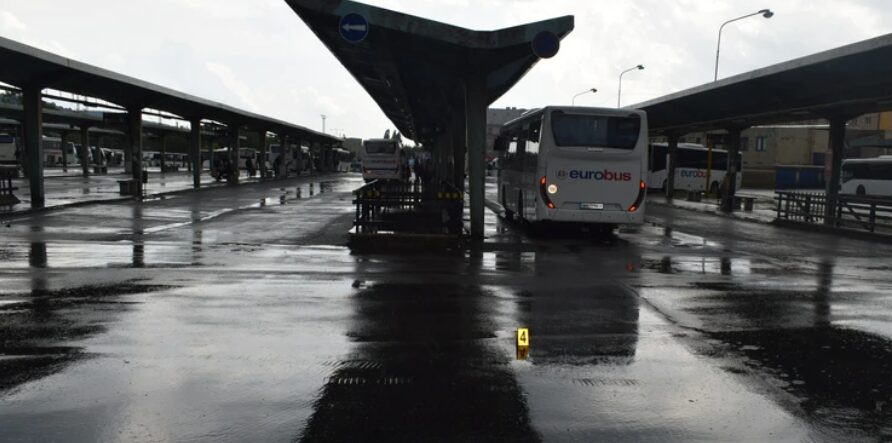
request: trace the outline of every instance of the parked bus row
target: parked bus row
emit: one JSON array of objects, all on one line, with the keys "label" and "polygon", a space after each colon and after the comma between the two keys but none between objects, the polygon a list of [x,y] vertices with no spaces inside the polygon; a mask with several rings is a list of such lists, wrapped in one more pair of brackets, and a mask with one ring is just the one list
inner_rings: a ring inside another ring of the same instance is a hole
[{"label": "parked bus row", "polygon": [[[63,143],[60,138],[44,136],[43,141],[43,166],[48,167],[59,167],[64,165],[75,167],[82,165],[80,145],[69,142]],[[15,137],[8,135],[0,135],[0,165],[15,166],[21,166],[23,153]],[[91,146],[88,152],[87,164],[96,165],[117,166],[123,164],[124,152],[120,150]]]}]

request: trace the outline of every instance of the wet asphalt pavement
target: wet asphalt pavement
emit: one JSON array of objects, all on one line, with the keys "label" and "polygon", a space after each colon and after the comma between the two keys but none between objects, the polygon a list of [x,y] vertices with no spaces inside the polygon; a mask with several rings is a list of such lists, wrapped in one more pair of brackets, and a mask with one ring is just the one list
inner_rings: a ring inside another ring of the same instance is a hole
[{"label": "wet asphalt pavement", "polygon": [[[469,251],[354,255],[345,245],[353,214],[350,191],[362,182],[351,174],[180,194],[147,202],[88,205],[2,220],[0,240],[0,441],[372,442],[539,441],[882,441],[892,439],[892,251],[888,245],[796,231],[651,205],[647,226],[594,240],[584,233],[538,236],[487,213],[487,244]],[[517,327],[530,327],[531,349],[527,360],[518,359],[514,338]]]}]

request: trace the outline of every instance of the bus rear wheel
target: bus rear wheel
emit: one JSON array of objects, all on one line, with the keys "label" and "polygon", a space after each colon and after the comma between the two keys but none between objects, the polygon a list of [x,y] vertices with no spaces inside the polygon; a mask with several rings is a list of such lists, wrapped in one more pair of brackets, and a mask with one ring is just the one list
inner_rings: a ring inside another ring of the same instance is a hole
[{"label": "bus rear wheel", "polygon": [[720,184],[716,181],[715,181],[711,183],[709,190],[709,192],[711,196],[715,196],[719,195],[719,190]]},{"label": "bus rear wheel", "polygon": [[864,186],[863,185],[859,185],[856,191],[856,195],[861,196],[865,196],[866,194],[866,190]]}]

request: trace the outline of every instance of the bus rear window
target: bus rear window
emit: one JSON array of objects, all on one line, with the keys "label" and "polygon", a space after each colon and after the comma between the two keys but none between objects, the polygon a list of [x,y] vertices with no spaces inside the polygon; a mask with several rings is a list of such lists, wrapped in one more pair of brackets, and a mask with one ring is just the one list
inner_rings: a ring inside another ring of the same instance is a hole
[{"label": "bus rear window", "polygon": [[378,142],[365,143],[365,150],[367,154],[391,154],[395,153],[396,149],[396,144],[394,143]]},{"label": "bus rear window", "polygon": [[555,141],[558,146],[598,147],[624,149],[630,150],[634,149],[639,138],[641,123],[640,117],[636,116],[622,117],[610,117],[560,113],[555,111],[552,116],[552,129]]}]

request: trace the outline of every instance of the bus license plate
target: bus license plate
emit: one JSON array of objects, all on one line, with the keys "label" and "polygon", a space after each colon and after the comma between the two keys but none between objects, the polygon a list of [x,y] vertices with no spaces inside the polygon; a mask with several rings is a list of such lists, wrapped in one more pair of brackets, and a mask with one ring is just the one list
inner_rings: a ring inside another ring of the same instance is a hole
[{"label": "bus license plate", "polygon": [[604,205],[599,203],[581,203],[580,205],[580,209],[585,210],[602,210],[604,209]]}]

